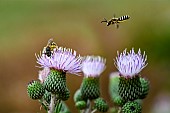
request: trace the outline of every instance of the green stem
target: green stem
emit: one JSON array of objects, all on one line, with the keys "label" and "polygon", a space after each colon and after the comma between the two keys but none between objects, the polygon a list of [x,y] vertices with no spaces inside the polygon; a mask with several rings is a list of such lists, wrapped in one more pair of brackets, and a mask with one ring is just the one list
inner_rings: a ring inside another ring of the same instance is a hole
[{"label": "green stem", "polygon": [[119,107],[118,113],[121,113],[121,107]]},{"label": "green stem", "polygon": [[49,104],[44,100],[39,100],[43,108],[47,111],[49,110]]},{"label": "green stem", "polygon": [[48,113],[54,113],[55,110],[55,106],[56,102],[55,104],[56,100],[56,95],[55,94],[51,94],[51,103],[50,104]]},{"label": "green stem", "polygon": [[83,113],[90,113],[91,111],[91,103],[89,99],[87,101],[87,107],[84,111]]}]

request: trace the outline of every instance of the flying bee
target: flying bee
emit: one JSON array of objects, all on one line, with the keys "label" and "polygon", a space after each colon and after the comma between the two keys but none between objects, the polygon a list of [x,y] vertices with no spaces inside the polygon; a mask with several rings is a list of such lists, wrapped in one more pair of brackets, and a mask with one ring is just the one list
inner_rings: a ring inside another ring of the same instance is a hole
[{"label": "flying bee", "polygon": [[44,46],[43,53],[49,57],[53,54],[53,50],[56,48],[58,48],[56,43],[54,42],[52,38],[50,39],[49,39],[47,44],[45,48]]},{"label": "flying bee", "polygon": [[114,17],[108,21],[106,21],[108,20],[104,18],[104,20],[100,22],[103,23],[101,22],[106,22],[108,27],[110,25],[112,24],[115,24],[117,29],[118,27],[119,29],[119,23],[123,22],[129,19],[131,17],[129,15],[125,15],[118,18],[115,17],[115,14]]}]

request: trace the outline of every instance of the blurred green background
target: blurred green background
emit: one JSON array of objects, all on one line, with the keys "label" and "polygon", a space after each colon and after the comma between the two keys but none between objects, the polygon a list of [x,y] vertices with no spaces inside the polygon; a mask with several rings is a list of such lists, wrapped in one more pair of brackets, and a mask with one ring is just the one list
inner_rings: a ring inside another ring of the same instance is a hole
[{"label": "blurred green background", "polygon": [[[170,113],[170,59],[170,0],[133,0],[129,1],[127,0],[123,1],[109,0],[61,0],[22,0],[18,1],[14,0],[1,0],[0,3],[0,80],[0,113],[40,113],[45,111],[40,111],[40,104],[36,101],[31,100],[27,95],[26,87],[28,82],[38,78],[38,68],[34,67],[37,65],[35,55],[37,53],[45,46],[49,38],[53,38],[57,45],[72,48],[82,55],[101,55],[107,59],[107,67],[101,77],[101,85],[102,95],[108,102],[111,107],[113,104],[108,93],[108,88],[109,74],[114,71],[116,71],[113,60],[117,54],[117,50],[121,52],[126,48],[129,50],[134,47],[136,52],[140,48],[145,51],[148,57],[148,66],[142,71],[142,75],[150,80],[151,87],[148,97],[144,100],[143,107],[143,113]],[[67,102],[66,102],[72,112],[73,113],[79,112],[74,108],[73,98],[73,94],[79,87],[81,83],[82,77],[71,75],[67,75],[67,83],[72,95]],[[100,23],[104,17],[108,19],[112,18],[115,13],[117,17],[122,16],[127,14],[131,16],[129,20],[121,24],[118,30],[114,26],[107,27],[105,23]]]}]

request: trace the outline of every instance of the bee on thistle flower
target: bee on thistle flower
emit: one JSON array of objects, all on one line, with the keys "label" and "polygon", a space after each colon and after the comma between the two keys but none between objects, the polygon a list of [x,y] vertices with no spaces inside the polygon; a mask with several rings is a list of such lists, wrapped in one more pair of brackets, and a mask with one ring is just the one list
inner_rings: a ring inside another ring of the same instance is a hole
[{"label": "bee on thistle flower", "polygon": [[54,49],[53,52],[53,57],[48,57],[48,56],[44,54],[36,55],[38,65],[39,64],[41,65],[39,66],[43,68],[47,67],[51,69],[50,70],[52,69],[60,71],[65,73],[69,73],[79,75],[79,72],[81,72],[81,66],[82,58],[81,56],[76,54],[76,51],[73,50],[69,48],[58,47],[58,49]]},{"label": "bee on thistle flower", "polygon": [[27,87],[27,92],[30,98],[34,99],[39,99],[39,101],[43,106],[48,113],[54,113],[54,111],[61,111],[61,107],[57,107],[64,105],[63,102],[61,104],[61,101],[66,101],[70,96],[70,92],[68,88],[67,89],[66,78],[66,74],[68,73],[73,74],[80,75],[82,66],[82,57],[79,55],[77,55],[76,51],[73,50],[69,48],[57,47],[56,43],[51,39],[48,42],[46,47],[44,47],[43,52],[42,54],[36,55],[37,62],[40,66],[39,67],[43,69],[39,71],[39,78],[37,78],[41,81],[30,81]]},{"label": "bee on thistle flower", "polygon": [[52,53],[53,55],[53,50],[58,48],[56,43],[54,42],[52,38],[50,39],[49,39],[47,44],[44,48],[43,50],[43,54],[48,55],[46,56],[51,57]]},{"label": "bee on thistle flower", "polygon": [[60,47],[58,48],[53,50],[53,55],[50,57],[44,54],[36,55],[37,61],[41,68],[44,68],[44,70],[40,71],[39,76],[39,78],[44,85],[45,89],[53,94],[58,95],[58,98],[65,101],[66,100],[69,98],[70,94],[70,93],[67,87],[66,82],[66,73],[69,73],[79,75],[79,74],[81,71],[81,66],[82,58],[79,54],[77,57],[76,51],[73,51],[72,49]]}]

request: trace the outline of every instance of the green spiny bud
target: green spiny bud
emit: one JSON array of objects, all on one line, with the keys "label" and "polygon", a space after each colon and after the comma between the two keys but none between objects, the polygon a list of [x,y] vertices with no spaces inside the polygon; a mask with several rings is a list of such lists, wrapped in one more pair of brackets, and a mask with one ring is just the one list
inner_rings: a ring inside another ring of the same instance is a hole
[{"label": "green spiny bud", "polygon": [[126,101],[132,101],[138,99],[142,92],[142,88],[141,83],[139,77],[140,76],[136,76],[132,78],[128,78],[120,77],[119,80],[120,80],[119,85],[119,89],[118,91],[120,96]]},{"label": "green spiny bud", "polygon": [[75,92],[74,96],[73,100],[74,98],[74,102],[76,102],[84,100],[82,97],[82,94],[80,89],[79,89]]},{"label": "green spiny bud", "polygon": [[80,110],[85,109],[87,105],[85,101],[81,100],[83,101],[77,101],[75,104],[76,108]]},{"label": "green spiny bud", "polygon": [[66,86],[66,73],[57,71],[58,70],[50,70],[50,73],[47,77],[44,82],[45,89],[50,92],[54,94],[63,94],[65,91],[67,87]]},{"label": "green spiny bud", "polygon": [[97,98],[94,102],[94,109],[95,107],[98,111],[103,112],[107,112],[109,108],[108,104],[106,102],[103,98]]},{"label": "green spiny bud", "polygon": [[130,101],[126,103],[125,104],[122,108],[122,113],[141,113],[142,111],[141,105],[137,102],[133,101]]},{"label": "green spiny bud", "polygon": [[27,92],[30,98],[35,99],[41,99],[45,92],[45,90],[42,84],[38,81],[32,81],[28,84],[27,88]]},{"label": "green spiny bud", "polygon": [[121,96],[118,96],[114,98],[113,101],[116,105],[123,106],[124,105],[126,101],[124,99],[123,100]]},{"label": "green spiny bud", "polygon": [[62,93],[57,94],[59,99],[60,99],[64,101],[68,100],[68,99],[70,96],[70,91],[67,89]]},{"label": "green spiny bud", "polygon": [[51,98],[51,92],[48,92],[46,89],[45,93],[42,98],[44,100],[49,104],[50,104]]},{"label": "green spiny bud", "polygon": [[82,95],[82,97],[85,99],[90,99],[90,100],[98,98],[100,95],[99,80],[99,78],[94,78],[90,77],[86,78],[84,76],[83,81],[81,85],[81,89],[80,87]]},{"label": "green spiny bud", "polygon": [[149,81],[144,78],[140,78],[140,80],[142,88],[142,92],[139,98],[142,99],[146,98],[147,94],[148,96],[149,88]]},{"label": "green spiny bud", "polygon": [[116,104],[120,106],[123,106],[125,104],[125,100],[123,100],[121,96],[120,96],[118,91],[119,87],[118,88],[119,84],[119,80],[120,82],[119,77],[120,79],[119,73],[115,72],[111,74],[109,81],[109,91],[112,101]]}]

